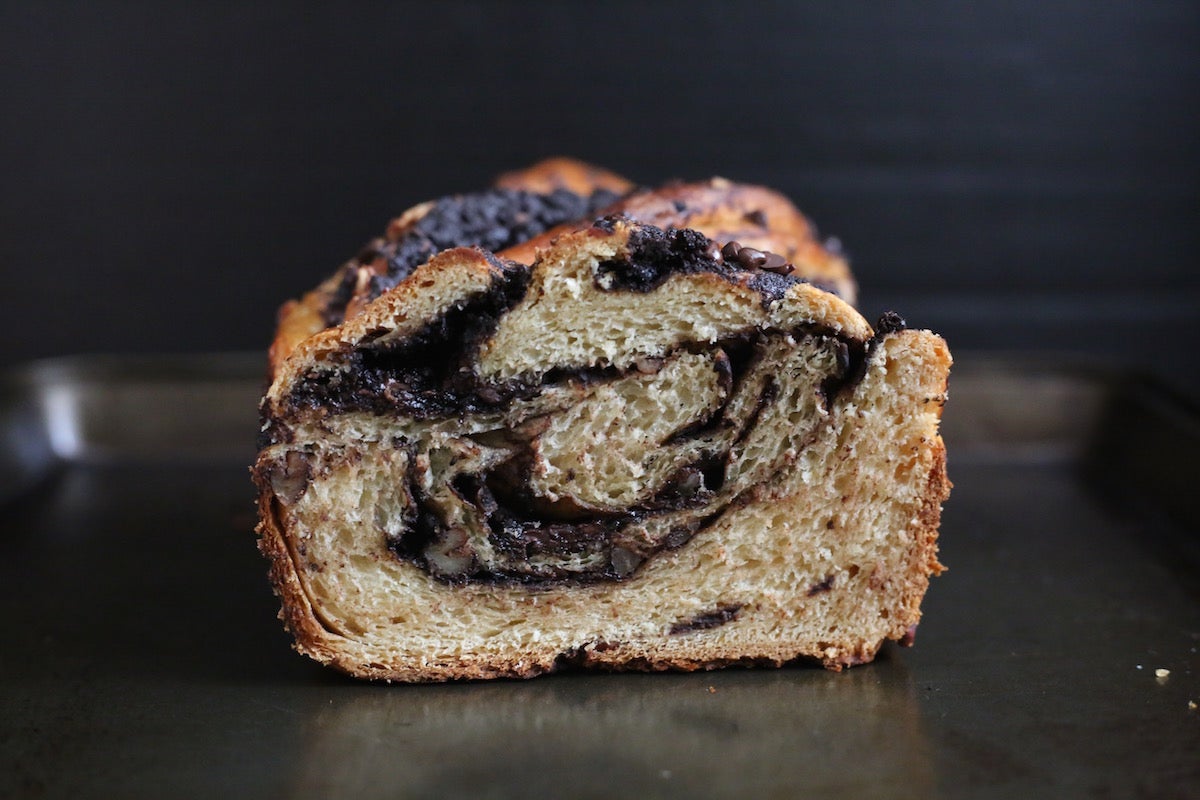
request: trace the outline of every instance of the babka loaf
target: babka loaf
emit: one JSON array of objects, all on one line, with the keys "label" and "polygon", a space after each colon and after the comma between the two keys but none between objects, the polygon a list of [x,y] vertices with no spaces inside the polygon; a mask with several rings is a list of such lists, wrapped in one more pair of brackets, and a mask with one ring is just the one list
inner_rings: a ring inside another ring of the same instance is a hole
[{"label": "babka loaf", "polygon": [[359,313],[366,304],[407,277],[414,268],[442,250],[462,246],[480,246],[506,259],[531,264],[539,251],[563,234],[588,227],[597,216],[619,215],[660,227],[692,228],[723,244],[732,241],[782,255],[798,275],[836,293],[853,305],[857,289],[844,257],[818,240],[812,226],[787,198],[764,187],[741,185],[720,178],[700,183],[672,183],[655,190],[634,191],[630,181],[601,168],[570,159],[554,158],[499,177],[493,189],[471,194],[450,196],[416,205],[391,222],[384,236],[370,243],[315,290],[281,308],[277,333],[270,351],[272,372],[301,340]]},{"label": "babka loaf", "polygon": [[911,643],[930,576],[940,571],[936,543],[941,504],[949,490],[938,426],[951,360],[943,339],[887,313],[873,329],[846,301],[801,276],[789,258],[737,241],[721,243],[699,232],[610,216],[535,248],[532,266],[476,247],[444,249],[341,323],[303,339],[280,361],[262,405],[261,449],[253,473],[259,493],[260,542],[298,650],[354,676],[395,681],[531,676],[569,666],[654,670],[813,660],[833,669],[870,660],[886,639]]}]

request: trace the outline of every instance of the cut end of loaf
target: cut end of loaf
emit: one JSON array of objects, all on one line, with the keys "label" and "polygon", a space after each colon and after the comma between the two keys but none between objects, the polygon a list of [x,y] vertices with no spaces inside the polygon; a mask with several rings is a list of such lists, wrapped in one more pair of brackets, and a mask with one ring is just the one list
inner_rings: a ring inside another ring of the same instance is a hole
[{"label": "cut end of loaf", "polygon": [[751,247],[724,251],[703,235],[612,218],[593,228],[562,235],[529,268],[468,248],[441,253],[344,324],[306,340],[282,363],[263,402],[263,441],[254,476],[259,489],[260,541],[299,650],[355,676],[398,681],[530,676],[569,667],[658,670],[814,660],[833,670],[871,660],[886,639],[910,644],[930,576],[939,573],[936,529],[949,486],[938,425],[951,358],[942,339],[887,316],[874,331],[851,306]]}]

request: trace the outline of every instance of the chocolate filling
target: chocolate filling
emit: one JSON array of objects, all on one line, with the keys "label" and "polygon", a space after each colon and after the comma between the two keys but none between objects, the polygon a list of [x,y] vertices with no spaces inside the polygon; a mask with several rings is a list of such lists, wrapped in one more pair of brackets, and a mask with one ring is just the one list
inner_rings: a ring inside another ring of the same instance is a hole
[{"label": "chocolate filling", "polygon": [[[680,465],[651,497],[620,511],[599,511],[539,498],[529,490],[529,455],[518,455],[481,474],[461,474],[451,479],[450,489],[473,513],[499,561],[485,564],[478,558],[461,523],[452,523],[434,500],[414,482],[404,488],[410,500],[410,517],[399,537],[388,540],[392,551],[443,581],[535,584],[584,583],[628,578],[645,560],[662,550],[679,547],[743,500],[735,498],[705,514],[687,518],[658,540],[646,540],[641,524],[657,515],[706,506],[725,484],[730,448],[741,443],[755,427],[763,411],[778,398],[776,378],[768,376],[743,420],[728,419],[724,408],[667,436],[663,444],[676,443],[737,425],[738,432],[725,447]],[[350,356],[354,368],[335,379],[323,374],[299,385],[292,401],[338,412],[357,410],[404,414],[424,419],[491,410],[515,396],[536,394],[540,387],[513,384],[497,387],[484,386],[466,365],[480,336],[496,315],[478,312],[502,307],[512,299],[495,290],[472,300],[392,350],[360,350]],[[828,405],[865,375],[865,361],[881,335],[895,328],[882,325],[875,341],[866,344],[833,336],[825,331],[795,330],[791,336],[816,338],[835,348],[836,370],[819,387]],[[745,335],[719,343],[730,357],[716,359],[728,386],[739,387],[756,362],[755,344],[763,335]],[[611,369],[564,371],[546,378],[556,380],[612,380],[623,373]]]},{"label": "chocolate filling", "polygon": [[[421,523],[388,543],[393,551],[443,581],[533,584],[582,583],[626,579],[646,560],[662,550],[680,547],[701,530],[716,522],[725,511],[746,501],[740,496],[729,499],[707,513],[681,516],[663,536],[648,539],[643,524],[663,514],[704,508],[724,486],[731,448],[742,442],[753,429],[765,408],[778,399],[778,384],[769,376],[743,420],[728,419],[726,405],[699,423],[690,424],[668,436],[664,443],[673,443],[721,429],[739,428],[737,435],[715,452],[702,453],[697,459],[681,464],[650,497],[618,511],[605,511],[552,502],[534,495],[529,488],[529,454],[516,442],[519,454],[481,474],[461,474],[451,479],[450,488],[477,520],[474,524],[500,558],[485,564],[468,540],[467,528],[456,513],[454,523],[415,484],[411,489]],[[715,359],[730,386],[739,386],[756,363],[754,344],[767,336],[760,334],[734,338],[723,343],[736,357]],[[833,341],[840,351],[850,352],[846,341],[826,334],[800,330],[791,335]],[[844,373],[856,367],[841,357],[831,381],[844,381]]]},{"label": "chocolate filling", "polygon": [[[597,267],[597,285],[608,291],[628,291],[647,293],[656,290],[673,275],[681,274],[712,273],[732,282],[743,282],[761,295],[764,308],[778,302],[795,284],[806,283],[836,295],[840,293],[835,284],[794,276],[794,267],[781,256],[731,242],[721,248],[696,230],[642,226],[630,233],[625,255],[601,262]],[[602,230],[613,231],[617,217],[598,220],[595,226]]]},{"label": "chocolate filling", "polygon": [[346,307],[356,291],[359,267],[381,259],[386,272],[372,277],[369,287],[369,299],[373,299],[402,281],[416,268],[443,250],[463,246],[478,246],[488,251],[498,252],[533,238],[558,225],[578,219],[586,219],[618,199],[618,195],[608,190],[598,190],[586,197],[560,188],[546,195],[510,189],[492,189],[487,191],[441,198],[395,241],[375,240],[343,268],[340,282],[323,310],[323,320],[327,326],[339,325],[344,319]]},{"label": "chocolate filling", "polygon": [[480,382],[472,367],[472,357],[479,346],[495,329],[501,316],[521,299],[529,280],[529,269],[520,264],[497,262],[503,273],[487,291],[470,296],[394,346],[372,346],[369,341],[347,353],[342,370],[312,372],[297,382],[288,399],[292,408],[324,409],[333,414],[354,411],[401,414],[417,419],[430,419],[465,413],[492,411],[519,394],[529,394],[531,388],[513,383],[494,386]]},{"label": "chocolate filling", "polygon": [[836,576],[831,574],[827,576],[819,582],[811,586],[806,593],[809,598],[830,591],[833,589]]},{"label": "chocolate filling", "polygon": [[689,619],[674,623],[668,632],[672,635],[680,635],[700,630],[709,629],[723,625],[737,618],[744,605],[739,603],[719,606],[711,611],[699,614]]},{"label": "chocolate filling", "polygon": [[853,340],[840,340],[845,349],[844,354],[840,349],[838,354],[840,370],[828,378],[822,385],[821,390],[827,402],[832,402],[839,394],[850,391],[862,381],[869,359],[884,337],[890,334],[900,332],[908,328],[905,320],[895,311],[887,311],[882,314],[876,324],[874,335],[864,343]]},{"label": "chocolate filling", "polygon": [[[506,434],[518,455],[479,474],[450,475],[448,489],[470,519],[447,514],[444,498],[437,501],[413,479],[403,488],[408,500],[404,530],[387,542],[395,554],[418,565],[440,580],[535,584],[582,583],[629,578],[644,561],[663,549],[678,548],[743,500],[736,496],[705,513],[683,514],[651,538],[645,525],[661,515],[704,508],[724,486],[731,449],[752,432],[765,408],[777,400],[779,387],[773,376],[764,381],[754,405],[738,420],[727,417],[728,402],[756,364],[758,345],[771,335],[752,330],[708,346],[683,344],[681,348],[723,352],[713,358],[727,392],[725,406],[674,431],[662,444],[674,444],[736,428],[737,434],[715,451],[702,451],[688,463],[681,463],[651,496],[619,511],[603,511],[533,496],[529,488],[528,452],[517,433]],[[610,381],[627,373],[614,367],[552,370],[537,385],[527,382],[487,383],[475,371],[478,348],[527,290],[530,269],[517,264],[497,262],[499,275],[488,290],[467,298],[395,345],[366,341],[346,353],[341,370],[311,373],[297,382],[289,397],[292,409],[314,409],[328,415],[360,410],[423,420],[502,411],[515,398],[533,397],[547,385],[565,381]],[[672,274],[707,271],[731,278],[740,272],[714,256],[710,242],[695,231],[646,228],[630,234],[630,258],[605,262],[600,271],[615,282],[608,290],[650,291]],[[864,378],[867,360],[883,336],[904,329],[904,320],[891,312],[880,319],[875,337],[864,343],[812,325],[789,332],[795,339],[812,338],[834,348],[835,368],[818,388],[828,406]],[[721,624],[736,615],[736,608],[678,624],[676,633]],[[649,373],[661,367],[661,359],[628,368]],[[486,538],[486,549],[499,557],[484,559],[473,536]],[[789,276],[762,271],[763,280],[795,283]]]},{"label": "chocolate filling", "polygon": [[624,290],[647,293],[657,289],[672,275],[712,272],[732,280],[736,271],[714,256],[710,240],[696,230],[671,228],[663,229],[647,226],[634,229],[628,239],[628,251],[627,256],[604,261],[597,265],[597,284],[608,290]]}]

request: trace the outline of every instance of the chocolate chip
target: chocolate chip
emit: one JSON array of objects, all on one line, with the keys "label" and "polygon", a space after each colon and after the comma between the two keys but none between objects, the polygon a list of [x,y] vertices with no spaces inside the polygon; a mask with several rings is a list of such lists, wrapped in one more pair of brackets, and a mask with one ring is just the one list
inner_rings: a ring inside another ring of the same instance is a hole
[{"label": "chocolate chip", "polygon": [[722,248],[721,253],[725,262],[733,262],[748,270],[759,269],[786,276],[791,274],[795,271],[795,267],[779,254],[759,250],[755,248],[743,246],[738,241],[731,241]]},{"label": "chocolate chip", "polygon": [[710,241],[706,249],[706,256],[714,262],[723,263],[724,259],[722,249],[718,243],[714,241]]},{"label": "chocolate chip", "polygon": [[495,388],[487,385],[480,385],[476,392],[479,398],[484,402],[490,404],[496,404],[502,401],[501,393]]},{"label": "chocolate chip", "polygon": [[766,261],[761,268],[768,271],[783,275],[788,275],[795,271],[795,267],[779,254],[769,252],[765,253]]},{"label": "chocolate chip", "polygon": [[685,526],[673,528],[664,540],[664,544],[667,549],[676,549],[681,547],[689,541],[694,533],[694,530]]},{"label": "chocolate chip", "polygon": [[400,404],[411,391],[409,385],[402,381],[396,380],[389,380],[383,390],[382,395],[390,402],[396,404]]},{"label": "chocolate chip", "polygon": [[616,574],[620,577],[624,577],[630,574],[641,564],[644,559],[640,556],[632,551],[621,547],[614,547],[611,554],[611,560],[612,566]]},{"label": "chocolate chip", "polygon": [[767,254],[762,251],[755,248],[747,247],[741,247],[738,253],[738,260],[745,268],[761,268],[765,266],[767,262]]}]

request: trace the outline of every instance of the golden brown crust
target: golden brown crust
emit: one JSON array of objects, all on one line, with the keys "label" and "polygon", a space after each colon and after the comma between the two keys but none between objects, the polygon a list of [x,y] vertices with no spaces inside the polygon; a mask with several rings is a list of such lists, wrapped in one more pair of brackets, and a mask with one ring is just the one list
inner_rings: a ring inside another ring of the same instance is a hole
[{"label": "golden brown crust", "polygon": [[605,190],[621,196],[635,188],[634,184],[622,176],[597,166],[568,157],[551,157],[525,169],[507,172],[497,178],[494,185],[498,188],[515,189],[547,194],[559,189],[565,189],[577,194],[587,195],[599,190]]},{"label": "golden brown crust", "polygon": [[[672,183],[655,190],[635,192],[601,211],[599,215],[618,215],[658,227],[693,228],[722,244],[735,240],[745,246],[777,253],[796,266],[796,275],[835,292],[851,306],[857,301],[857,287],[845,258],[822,244],[809,220],[783,195],[763,187],[733,183],[720,177],[697,183]],[[595,166],[571,159],[553,158],[523,170],[506,173],[497,180],[497,187],[547,193],[561,187],[585,196],[601,189],[624,195],[634,187],[628,180]],[[327,327],[325,314],[342,280],[343,269],[301,299],[289,301],[280,309],[278,328],[269,352],[271,375],[299,342]],[[532,264],[538,253],[563,234],[589,227],[592,218],[567,223],[500,253],[501,257],[525,264]],[[371,299],[368,279],[387,270],[382,258],[361,265],[358,283],[345,303],[344,314],[347,319],[361,313]],[[433,203],[418,204],[390,222],[383,241],[396,242],[428,212]]]},{"label": "golden brown crust", "polygon": [[[690,184],[674,183],[659,189],[640,192],[618,201],[600,212],[660,228],[691,228],[723,245],[731,241],[781,255],[795,266],[794,276],[812,281],[823,290],[832,291],[851,306],[856,300],[857,288],[846,261],[816,241],[814,228],[785,196],[761,186],[736,184],[719,177],[708,181]],[[531,265],[541,252],[564,236],[590,228],[593,220],[585,219],[564,224],[497,254],[500,258]],[[366,283],[360,282],[360,287],[348,304],[346,314],[348,319],[361,313],[371,301]],[[395,228],[402,235],[404,226]]]},{"label": "golden brown crust", "polygon": [[273,376],[286,357],[295,350],[301,342],[325,328],[325,324],[318,310],[320,302],[316,292],[310,292],[299,300],[288,300],[278,311],[277,318],[278,322],[275,337],[269,347],[268,354],[269,375]]},{"label": "golden brown crust", "polygon": [[[806,217],[782,194],[760,186],[733,183],[720,177],[701,182],[669,184],[658,189],[638,192],[618,201],[600,213],[621,216],[656,227],[691,228],[721,244],[736,241],[743,245],[779,254],[796,266],[795,276],[812,280],[835,290],[846,303],[855,304],[857,288],[845,259],[825,247],[816,237],[815,229]],[[565,224],[502,253],[504,257],[523,263],[533,263],[537,254],[562,234],[588,227],[592,220]]]}]

